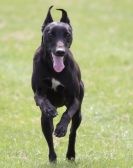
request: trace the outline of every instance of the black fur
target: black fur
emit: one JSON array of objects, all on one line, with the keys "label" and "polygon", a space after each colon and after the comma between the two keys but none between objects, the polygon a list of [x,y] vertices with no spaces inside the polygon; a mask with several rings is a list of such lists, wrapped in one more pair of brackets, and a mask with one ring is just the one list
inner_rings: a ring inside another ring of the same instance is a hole
[{"label": "black fur", "polygon": [[[40,47],[36,51],[33,62],[32,87],[34,94],[35,101],[37,106],[39,106],[42,114],[41,118],[41,122],[42,130],[48,144],[49,150],[49,161],[56,161],[56,154],[54,149],[53,138],[53,134],[58,137],[62,137],[66,135],[68,125],[72,120],[72,123],[70,131],[68,148],[66,156],[69,160],[73,160],[75,157],[75,149],[76,131],[80,124],[81,120],[81,105],[84,94],[84,90],[83,83],[81,80],[81,75],[80,70],[72,55],[71,51],[69,49],[71,45],[72,41],[72,28],[66,11],[62,9],[57,9],[62,11],[62,17],[60,22],[53,22],[50,12],[52,6],[48,9],[48,13],[42,27],[42,41]],[[59,71],[61,72],[56,72],[53,67],[53,63],[52,54],[56,56],[56,58],[63,57],[64,68]],[[57,108],[66,105],[66,110],[63,114],[54,131],[53,121],[53,117],[57,116]],[[61,84],[55,89],[57,90],[52,89],[52,79],[57,80]]]}]

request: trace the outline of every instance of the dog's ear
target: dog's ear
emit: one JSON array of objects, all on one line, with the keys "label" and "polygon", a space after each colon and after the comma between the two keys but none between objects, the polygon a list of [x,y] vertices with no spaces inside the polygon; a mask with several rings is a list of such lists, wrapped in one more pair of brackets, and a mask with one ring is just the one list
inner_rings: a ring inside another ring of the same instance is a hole
[{"label": "dog's ear", "polygon": [[70,24],[70,21],[67,15],[67,12],[63,9],[56,9],[62,11],[62,16],[60,20],[60,22],[62,22]]},{"label": "dog's ear", "polygon": [[45,20],[44,21],[42,27],[41,31],[42,29],[42,33],[46,25],[52,22],[53,22],[52,15],[51,17],[51,12],[50,11],[53,6],[50,6]]}]

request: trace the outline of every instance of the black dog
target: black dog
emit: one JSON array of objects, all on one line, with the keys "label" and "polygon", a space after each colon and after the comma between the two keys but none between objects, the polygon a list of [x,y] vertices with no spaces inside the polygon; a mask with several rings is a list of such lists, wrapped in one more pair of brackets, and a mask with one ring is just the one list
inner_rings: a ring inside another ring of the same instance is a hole
[{"label": "black dog", "polygon": [[[79,126],[81,122],[81,105],[84,93],[83,84],[81,80],[81,76],[79,68],[77,64],[74,60],[72,54],[69,49],[71,45],[72,41],[72,28],[70,24],[70,21],[65,10],[59,8],[58,10],[62,11],[62,17],[60,22],[54,22],[51,16],[50,11],[53,6],[51,6],[48,11],[48,13],[42,27],[42,41],[40,46],[37,50],[34,57],[33,67],[32,82],[32,88],[34,92],[36,105],[40,107],[41,113],[42,111],[41,122],[42,130],[48,144],[49,150],[49,161],[56,161],[56,154],[54,149],[53,140],[53,130],[56,137],[62,137],[66,135],[68,125],[72,118],[72,123],[70,132],[68,148],[66,157],[70,160],[73,160],[75,157],[75,149],[76,131]],[[57,114],[56,109],[62,106],[66,106],[66,110],[63,114],[60,121],[57,125],[55,131],[53,124],[53,119]]]}]

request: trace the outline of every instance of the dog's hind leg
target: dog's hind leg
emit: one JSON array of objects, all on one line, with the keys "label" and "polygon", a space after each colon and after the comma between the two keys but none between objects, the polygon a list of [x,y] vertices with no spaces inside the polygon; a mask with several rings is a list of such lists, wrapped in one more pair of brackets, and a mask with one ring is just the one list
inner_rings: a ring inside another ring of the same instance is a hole
[{"label": "dog's hind leg", "polygon": [[74,160],[75,158],[75,146],[76,136],[76,132],[81,122],[82,117],[81,116],[80,110],[73,116],[72,121],[72,123],[70,131],[69,139],[68,148],[66,156],[68,160]]},{"label": "dog's hind leg", "polygon": [[49,161],[51,162],[55,162],[57,157],[56,156],[55,150],[54,149],[53,138],[52,134],[54,129],[53,124],[53,118],[49,117],[48,117],[44,114],[42,112],[41,121],[42,131],[46,139],[49,149]]},{"label": "dog's hind leg", "polygon": [[[67,152],[66,157],[68,160],[75,160],[75,148],[76,136],[76,132],[78,128],[80,125],[82,119],[81,112],[81,107],[80,107],[72,118],[72,123],[70,131],[69,140]],[[82,102],[84,94],[84,87],[82,81],[80,84],[80,101],[82,105]]]}]

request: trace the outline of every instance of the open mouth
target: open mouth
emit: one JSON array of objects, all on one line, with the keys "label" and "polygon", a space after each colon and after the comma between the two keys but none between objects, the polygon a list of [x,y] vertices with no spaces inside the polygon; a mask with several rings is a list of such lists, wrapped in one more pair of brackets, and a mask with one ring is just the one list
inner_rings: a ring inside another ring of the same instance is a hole
[{"label": "open mouth", "polygon": [[52,53],[53,65],[53,67],[54,71],[60,73],[58,72],[62,72],[65,67],[64,62],[64,57],[62,56],[63,57],[57,56]]}]

